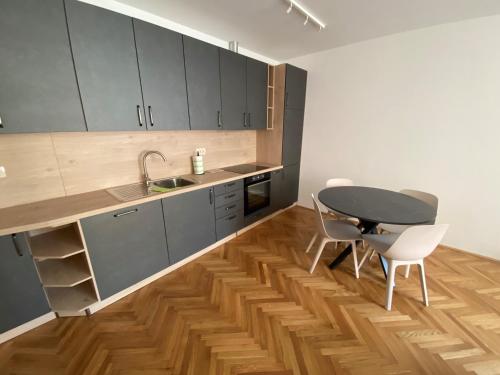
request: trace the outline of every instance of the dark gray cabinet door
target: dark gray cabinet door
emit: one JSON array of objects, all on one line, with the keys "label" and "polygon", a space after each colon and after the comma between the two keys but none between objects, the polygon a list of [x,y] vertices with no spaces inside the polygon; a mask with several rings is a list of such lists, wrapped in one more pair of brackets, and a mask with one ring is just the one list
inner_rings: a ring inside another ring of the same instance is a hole
[{"label": "dark gray cabinet door", "polygon": [[175,263],[216,242],[214,200],[213,188],[205,188],[162,199],[169,254],[171,262]]},{"label": "dark gray cabinet door", "polygon": [[34,263],[30,253],[26,237],[24,234],[18,234],[14,236],[9,235],[0,237],[0,323],[0,333],[2,333],[50,312],[50,309],[36,271]]},{"label": "dark gray cabinet door", "polygon": [[1,0],[0,6],[0,133],[65,131],[86,131],[70,49],[62,0]]},{"label": "dark gray cabinet door", "polygon": [[164,28],[142,21],[133,19],[142,88],[147,120],[148,130],[189,130],[189,121],[184,62],[182,35]]},{"label": "dark gray cabinet door", "polygon": [[143,106],[136,52],[131,18],[111,11],[74,0],[66,0],[67,17],[76,71],[89,132],[90,131],[135,130],[145,130]]},{"label": "dark gray cabinet door", "polygon": [[303,128],[303,118],[304,112],[301,110],[286,109],[284,114],[283,141],[283,152],[282,157],[284,166],[300,163]]},{"label": "dark gray cabinet door", "polygon": [[282,198],[282,207],[284,208],[289,206],[298,201],[299,180],[300,170],[300,163],[295,165],[285,166],[283,169],[283,176],[281,190],[283,195]]},{"label": "dark gray cabinet door", "polygon": [[270,194],[271,211],[274,212],[280,209],[284,208],[284,198],[282,190],[284,174],[282,169],[271,172],[271,196]]},{"label": "dark gray cabinet door", "polygon": [[246,112],[246,57],[225,49],[219,49],[220,57],[221,93],[222,117],[224,121],[224,129],[229,129],[240,130],[245,128],[247,124],[245,116]]},{"label": "dark gray cabinet door", "polygon": [[287,64],[286,69],[285,97],[285,109],[299,109],[304,110],[305,106],[306,87],[307,77],[307,72],[304,70]]},{"label": "dark gray cabinet door", "polygon": [[114,212],[101,214],[81,220],[82,227],[100,295],[102,299],[109,297],[134,284],[166,268],[169,264],[161,201],[154,201],[137,206],[125,208]]},{"label": "dark gray cabinet door", "polygon": [[267,125],[267,64],[247,57],[247,107],[248,117],[247,121],[248,125],[251,129],[265,129]]},{"label": "dark gray cabinet door", "polygon": [[190,126],[192,130],[201,130],[222,129],[224,120],[221,113],[220,82],[219,61],[219,52],[218,47],[183,35],[185,57],[186,75],[190,121]]}]

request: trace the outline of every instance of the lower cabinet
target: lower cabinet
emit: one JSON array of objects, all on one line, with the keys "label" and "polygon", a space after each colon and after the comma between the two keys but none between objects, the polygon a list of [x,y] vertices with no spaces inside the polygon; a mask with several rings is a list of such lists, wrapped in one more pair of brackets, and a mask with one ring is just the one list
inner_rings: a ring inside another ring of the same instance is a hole
[{"label": "lower cabinet", "polygon": [[144,204],[125,208],[114,212],[106,213],[84,219],[81,222],[97,284],[101,299],[105,299],[166,268],[169,264],[161,201],[154,201]]},{"label": "lower cabinet", "polygon": [[216,242],[215,215],[214,204],[215,206],[215,198],[213,188],[206,188],[180,194],[175,196],[162,199],[165,227],[167,235],[169,254],[171,263],[176,263],[203,249]]},{"label": "lower cabinet", "polygon": [[230,235],[235,233],[245,225],[244,220],[244,205],[243,184],[243,180],[239,180],[228,183],[215,186],[214,191],[216,196],[215,199],[216,235],[218,241]]},{"label": "lower cabinet", "polygon": [[0,267],[0,333],[3,333],[18,326],[28,322],[50,312],[49,306],[40,281],[37,274],[33,260],[30,253],[26,236],[23,234],[0,236],[0,254],[1,258]]},{"label": "lower cabinet", "polygon": [[284,166],[283,169],[274,171],[271,174],[271,208],[272,212],[285,208],[297,202],[298,198],[300,163],[288,166]]}]

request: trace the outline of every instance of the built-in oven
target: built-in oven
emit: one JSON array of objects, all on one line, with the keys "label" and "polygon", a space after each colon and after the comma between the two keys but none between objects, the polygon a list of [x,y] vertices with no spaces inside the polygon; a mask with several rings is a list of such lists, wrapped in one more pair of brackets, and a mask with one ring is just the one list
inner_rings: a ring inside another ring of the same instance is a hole
[{"label": "built-in oven", "polygon": [[259,211],[266,210],[270,205],[271,184],[270,173],[268,172],[248,177],[244,179],[244,213],[245,217],[250,216],[258,215]]}]

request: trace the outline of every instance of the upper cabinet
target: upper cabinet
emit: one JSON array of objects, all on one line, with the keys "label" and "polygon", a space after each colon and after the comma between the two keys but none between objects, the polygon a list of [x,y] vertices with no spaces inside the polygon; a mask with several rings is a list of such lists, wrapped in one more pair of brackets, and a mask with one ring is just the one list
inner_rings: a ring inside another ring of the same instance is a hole
[{"label": "upper cabinet", "polygon": [[243,129],[247,126],[246,109],[246,57],[225,49],[220,49],[220,63],[221,85],[222,115],[224,122],[224,129],[234,130]]},{"label": "upper cabinet", "polygon": [[267,73],[268,69],[267,64],[247,57],[247,80],[246,96],[247,100],[247,126],[251,129],[266,129],[267,125]]},{"label": "upper cabinet", "polygon": [[190,37],[183,36],[185,58],[186,76],[191,130],[215,130],[223,128],[223,120],[221,110],[220,83],[219,58],[219,51],[218,47]]},{"label": "upper cabinet", "polygon": [[220,49],[221,98],[222,104],[223,129],[265,129],[267,121],[267,64],[255,60],[225,49]]},{"label": "upper cabinet", "polygon": [[286,67],[285,99],[285,109],[293,109],[304,110],[305,106],[306,85],[307,79],[307,72],[304,70],[287,64]]},{"label": "upper cabinet", "polygon": [[135,130],[145,130],[146,126],[140,84],[133,30],[132,18],[75,0],[66,0],[68,24],[77,76],[88,129],[90,131]]},{"label": "upper cabinet", "polygon": [[1,0],[0,8],[0,133],[20,133],[60,131],[85,131],[86,127],[83,115],[73,66],[66,25],[63,0]]},{"label": "upper cabinet", "polygon": [[184,57],[182,35],[164,28],[142,21],[133,19],[141,82],[142,86],[146,116],[148,130],[189,130],[189,121],[185,74]]}]

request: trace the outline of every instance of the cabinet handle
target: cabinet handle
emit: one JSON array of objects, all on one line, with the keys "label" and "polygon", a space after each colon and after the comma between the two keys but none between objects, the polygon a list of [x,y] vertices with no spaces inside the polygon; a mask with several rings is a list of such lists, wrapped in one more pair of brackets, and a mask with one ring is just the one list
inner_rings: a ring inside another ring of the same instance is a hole
[{"label": "cabinet handle", "polygon": [[213,203],[213,191],[211,188],[209,191],[209,197],[210,205],[214,204]]},{"label": "cabinet handle", "polygon": [[1,114],[0,116],[0,128],[4,128],[3,121],[2,122]]},{"label": "cabinet handle", "polygon": [[152,127],[154,126],[154,122],[152,110],[152,106],[148,106],[149,117],[151,126]]},{"label": "cabinet handle", "polygon": [[246,112],[243,112],[243,121],[244,119],[243,124],[244,125],[242,126],[247,127],[247,123]]},{"label": "cabinet handle", "polygon": [[227,199],[234,197],[235,197],[235,194],[229,194],[231,195],[227,195],[226,198]]},{"label": "cabinet handle", "polygon": [[237,205],[233,205],[226,207],[225,210],[228,211],[231,209],[235,208],[236,206]]},{"label": "cabinet handle", "polygon": [[227,218],[226,217],[226,221],[230,221],[236,218],[236,215],[233,215]]},{"label": "cabinet handle", "polygon": [[22,257],[23,255],[22,249],[19,246],[19,245],[17,241],[17,234],[12,234],[12,239],[14,246],[15,249],[18,256]]},{"label": "cabinet handle", "polygon": [[137,208],[135,209],[124,212],[112,215],[116,218],[131,214],[138,212],[138,209]]},{"label": "cabinet handle", "polygon": [[144,126],[143,125],[141,109],[140,105],[137,105],[137,112],[139,124],[140,127]]},{"label": "cabinet handle", "polygon": [[219,110],[217,111],[218,121],[218,127],[222,127],[222,122],[221,111]]},{"label": "cabinet handle", "polygon": [[226,186],[231,187],[229,186],[234,186],[235,184],[235,182],[231,182],[233,183],[227,183]]},{"label": "cabinet handle", "polygon": [[251,127],[251,113],[249,112],[246,114],[248,115],[248,119],[247,123],[249,128]]}]

